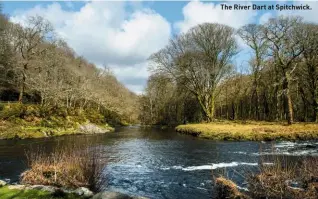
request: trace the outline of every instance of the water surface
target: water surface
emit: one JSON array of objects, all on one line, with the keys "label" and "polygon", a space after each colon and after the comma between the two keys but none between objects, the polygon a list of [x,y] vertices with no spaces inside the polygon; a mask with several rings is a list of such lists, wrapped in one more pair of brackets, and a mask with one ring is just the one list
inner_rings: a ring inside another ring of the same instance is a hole
[{"label": "water surface", "polygon": [[291,161],[296,161],[301,157],[314,156],[318,154],[318,141],[302,142],[293,143],[289,142],[224,142],[201,139],[175,133],[172,129],[165,130],[157,129],[145,129],[138,127],[126,127],[117,129],[115,133],[110,133],[102,135],[84,136],[69,136],[50,138],[22,140],[0,140],[0,179],[6,179],[14,182],[18,180],[21,172],[27,168],[26,164],[25,151],[32,150],[39,148],[44,148],[49,152],[55,147],[64,146],[73,142],[79,142],[89,139],[93,145],[103,146],[105,153],[102,155],[108,158],[108,164],[104,171],[107,177],[107,181],[105,185],[105,189],[124,192],[134,195],[139,195],[157,199],[170,198],[211,198],[212,194],[212,174],[222,174],[227,176],[236,181],[239,185],[244,186],[244,174],[257,171],[258,165],[263,163],[270,164],[272,157],[281,156],[285,156]]}]

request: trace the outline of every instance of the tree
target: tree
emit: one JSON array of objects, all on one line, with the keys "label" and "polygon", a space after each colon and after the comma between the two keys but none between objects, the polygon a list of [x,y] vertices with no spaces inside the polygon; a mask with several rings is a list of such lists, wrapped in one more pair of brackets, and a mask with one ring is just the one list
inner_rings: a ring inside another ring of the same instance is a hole
[{"label": "tree", "polygon": [[21,56],[21,60],[20,67],[18,68],[20,76],[19,97],[18,101],[22,102],[23,98],[26,88],[28,77],[28,72],[32,69],[36,69],[42,66],[36,64],[36,60],[42,59],[40,58],[51,45],[46,44],[52,42],[53,36],[54,34],[52,25],[47,21],[39,16],[34,17],[29,17],[26,23],[25,29],[20,26],[16,25],[12,31],[14,31],[15,41],[14,47],[17,52]]},{"label": "tree", "polygon": [[170,75],[174,80],[182,85],[195,96],[205,114],[208,121],[212,121],[214,118],[215,106],[215,99],[218,93],[216,88],[224,76],[228,73],[231,68],[231,60],[237,52],[237,45],[234,36],[234,30],[228,26],[214,23],[206,23],[197,26],[191,29],[186,33],[179,36],[171,40],[168,46],[151,56],[150,59],[155,65],[155,70],[159,73],[164,73]]},{"label": "tree", "polygon": [[238,34],[249,47],[253,50],[254,56],[251,61],[250,64],[252,71],[253,80],[252,85],[252,90],[251,101],[253,100],[254,95],[255,97],[256,117],[259,121],[260,118],[259,93],[258,94],[259,86],[260,72],[262,69],[264,60],[268,50],[268,42],[266,38],[264,36],[262,30],[263,29],[262,25],[250,24],[249,24],[242,27],[238,30]]},{"label": "tree", "polygon": [[302,68],[301,72],[300,72],[302,76],[304,76],[305,81],[300,82],[305,85],[303,86],[308,89],[310,94],[309,99],[311,106],[312,104],[315,120],[317,123],[318,121],[318,53],[317,55],[318,49],[318,25],[314,24],[305,24],[303,27],[304,33],[302,41],[301,39],[302,44],[302,48],[304,49],[302,56],[305,67]]},{"label": "tree", "polygon": [[294,119],[293,108],[293,103],[290,90],[290,84],[292,80],[292,75],[294,71],[297,66],[296,62],[299,57],[302,53],[304,49],[300,42],[303,38],[302,31],[302,19],[298,17],[289,17],[279,16],[281,17],[269,19],[269,20],[265,25],[263,29],[264,34],[269,42],[270,46],[271,55],[274,59],[275,63],[274,67],[278,70],[281,76],[282,92],[287,102],[287,116],[288,124],[292,124]]}]

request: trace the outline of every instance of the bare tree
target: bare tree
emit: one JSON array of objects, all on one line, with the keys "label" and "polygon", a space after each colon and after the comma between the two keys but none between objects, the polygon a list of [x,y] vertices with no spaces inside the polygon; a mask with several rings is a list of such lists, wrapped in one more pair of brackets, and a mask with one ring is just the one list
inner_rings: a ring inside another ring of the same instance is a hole
[{"label": "bare tree", "polygon": [[157,72],[163,72],[169,75],[195,95],[208,120],[211,121],[214,119],[214,115],[215,99],[217,95],[216,89],[219,83],[231,68],[231,60],[237,52],[237,45],[234,36],[234,30],[226,25],[205,23],[197,26],[191,29],[185,34],[183,34],[170,41],[169,45],[165,48],[151,56],[150,59],[155,63]]},{"label": "bare tree", "polygon": [[290,90],[290,83],[292,80],[292,75],[297,65],[296,61],[302,53],[304,49],[301,43],[303,36],[301,31],[302,19],[298,17],[285,17],[281,16],[279,17],[270,19],[263,30],[265,35],[268,40],[270,45],[271,55],[275,61],[275,66],[280,73],[281,77],[282,91],[284,95],[288,105],[287,112],[287,116],[288,124],[292,124],[294,119],[293,108],[293,104],[291,95]]},{"label": "bare tree", "polygon": [[51,24],[47,21],[41,17],[38,16],[34,17],[29,17],[25,24],[25,28],[19,27],[17,24],[14,30],[15,40],[14,46],[16,51],[21,57],[21,61],[19,69],[20,77],[21,77],[20,81],[19,92],[20,92],[18,101],[22,102],[24,93],[26,89],[28,74],[29,70],[36,68],[41,67],[40,65],[36,65],[36,63],[31,63],[35,60],[39,59],[39,58],[51,45],[46,44],[45,42],[50,42],[54,35],[53,28]]},{"label": "bare tree", "polygon": [[302,76],[304,76],[305,81],[300,82],[309,90],[310,95],[309,100],[313,108],[314,116],[317,123],[318,121],[318,53],[317,55],[318,49],[318,25],[314,24],[305,24],[303,27],[304,32],[302,42],[303,47],[302,47],[304,50],[302,54],[303,61],[305,65],[305,66],[300,72]]},{"label": "bare tree", "polygon": [[249,24],[242,27],[238,30],[238,34],[243,40],[253,51],[254,55],[250,63],[250,67],[251,65],[253,79],[252,84],[252,89],[251,102],[254,96],[255,96],[256,117],[259,121],[260,118],[259,93],[258,94],[259,86],[260,72],[262,69],[264,60],[268,50],[268,43],[266,38],[264,37],[262,29],[263,29],[262,25],[250,24]]}]

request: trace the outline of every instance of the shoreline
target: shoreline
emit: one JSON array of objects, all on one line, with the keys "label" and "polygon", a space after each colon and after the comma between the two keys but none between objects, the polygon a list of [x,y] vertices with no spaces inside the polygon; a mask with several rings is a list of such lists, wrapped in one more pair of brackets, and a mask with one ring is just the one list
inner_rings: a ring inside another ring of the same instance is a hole
[{"label": "shoreline", "polygon": [[[87,122],[89,123],[80,124],[77,128],[73,127],[68,128],[64,127],[48,128],[49,127],[35,126],[26,126],[15,124],[11,124],[9,125],[14,125],[14,127],[9,127],[9,128],[2,131],[0,131],[0,140],[5,140],[24,139],[28,139],[45,138],[62,136],[73,135],[84,135],[101,134],[113,132],[115,131],[115,128],[114,128],[110,126],[106,123],[103,125],[98,125],[93,123]],[[14,133],[9,131],[13,129],[8,129],[13,128]],[[0,123],[2,122],[3,123],[5,121],[0,121]]]},{"label": "shoreline", "polygon": [[241,123],[229,121],[225,121],[223,122],[201,123],[196,124],[192,124],[178,125],[175,129],[178,133],[190,135],[196,137],[213,140],[232,141],[279,141],[284,140],[288,141],[307,140],[318,140],[318,124],[314,123],[297,123],[288,126],[281,123],[269,122],[256,122],[252,121],[244,123]]}]

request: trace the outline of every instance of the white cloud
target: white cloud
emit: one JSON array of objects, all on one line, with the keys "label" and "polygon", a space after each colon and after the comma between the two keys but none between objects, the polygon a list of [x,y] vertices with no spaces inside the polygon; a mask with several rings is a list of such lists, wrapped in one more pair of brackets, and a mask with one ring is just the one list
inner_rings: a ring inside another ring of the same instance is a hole
[{"label": "white cloud", "polygon": [[313,2],[303,1],[295,1],[294,0],[293,5],[297,6],[298,5],[304,5],[308,4],[311,8],[311,10],[295,10],[281,11],[277,11],[277,14],[280,15],[290,15],[299,16],[303,17],[305,21],[318,23],[318,17],[317,13],[318,7],[318,3],[317,1]]},{"label": "white cloud", "polygon": [[270,18],[274,17],[272,13],[266,13],[264,14],[260,17],[259,22],[261,24],[265,24]]},{"label": "white cloud", "polygon": [[[235,28],[239,28],[239,27],[248,23],[253,23],[253,17],[257,16],[257,12],[252,10],[222,10],[221,4],[211,3],[205,3],[197,1],[192,1],[187,4],[183,9],[184,20],[176,23],[175,26],[180,32],[185,32],[192,27],[201,23],[208,22],[212,22],[225,24]],[[242,5],[250,5],[252,4],[247,2],[245,3],[239,3]],[[225,3],[228,5],[232,5],[235,3]],[[237,3],[239,2],[234,2]]]},{"label": "white cloud", "polygon": [[[135,76],[140,82],[144,82],[147,77],[146,68],[147,68],[146,61],[150,55],[165,46],[169,39],[171,32],[170,23],[164,18],[153,10],[138,6],[128,13],[127,3],[123,2],[88,2],[78,11],[64,10],[59,3],[54,3],[45,7],[41,6],[35,6],[34,8],[24,11],[17,11],[10,19],[14,22],[23,22],[29,15],[39,15],[49,20],[54,26],[58,34],[68,42],[68,43],[78,54],[83,56],[92,62],[98,65],[106,64],[111,68],[119,79],[124,82],[126,77]],[[141,90],[135,90],[143,87],[143,85],[130,86],[136,92],[140,94]]]}]

